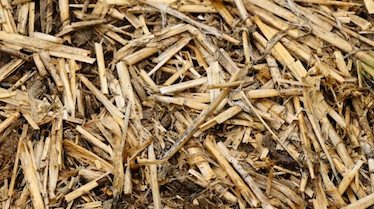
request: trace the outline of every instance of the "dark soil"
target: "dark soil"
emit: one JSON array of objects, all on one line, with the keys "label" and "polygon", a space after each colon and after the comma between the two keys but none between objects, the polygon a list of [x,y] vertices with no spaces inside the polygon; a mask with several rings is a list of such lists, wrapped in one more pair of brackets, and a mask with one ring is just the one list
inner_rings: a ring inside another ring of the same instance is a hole
[{"label": "dark soil", "polygon": [[18,137],[14,134],[8,137],[7,136],[7,140],[4,140],[0,139],[0,182],[2,182],[6,179],[10,178],[11,176],[12,171],[14,162],[16,156],[18,141]]}]

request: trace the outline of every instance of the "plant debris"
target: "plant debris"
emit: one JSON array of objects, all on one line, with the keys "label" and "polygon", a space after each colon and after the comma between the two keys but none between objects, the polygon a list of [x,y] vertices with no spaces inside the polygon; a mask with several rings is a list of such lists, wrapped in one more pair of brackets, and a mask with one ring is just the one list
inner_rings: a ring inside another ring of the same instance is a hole
[{"label": "plant debris", "polygon": [[374,31],[373,22],[374,4],[372,0],[136,0],[75,1],[60,0],[1,0],[0,8],[0,208],[155,208],[265,208],[326,208],[363,209],[374,205],[374,148],[373,123]]}]

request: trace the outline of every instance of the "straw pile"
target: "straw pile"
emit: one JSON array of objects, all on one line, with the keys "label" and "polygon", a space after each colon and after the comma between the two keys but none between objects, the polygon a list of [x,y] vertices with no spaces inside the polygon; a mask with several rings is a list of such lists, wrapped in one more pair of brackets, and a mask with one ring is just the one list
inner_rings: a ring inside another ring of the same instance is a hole
[{"label": "straw pile", "polygon": [[374,205],[374,176],[373,95],[374,59],[373,22],[374,0],[224,0],[100,0],[96,2],[87,0],[37,0],[1,0],[0,8],[0,208],[237,208],[347,208],[362,209]]}]

